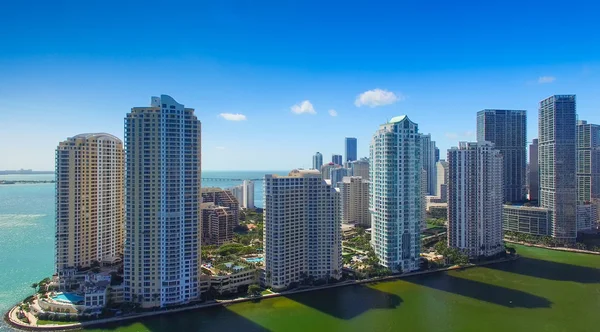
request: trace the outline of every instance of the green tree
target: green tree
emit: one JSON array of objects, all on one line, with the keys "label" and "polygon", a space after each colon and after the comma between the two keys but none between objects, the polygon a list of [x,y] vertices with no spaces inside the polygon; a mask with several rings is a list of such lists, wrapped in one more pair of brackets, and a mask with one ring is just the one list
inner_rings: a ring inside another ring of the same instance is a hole
[{"label": "green tree", "polygon": [[248,288],[248,294],[251,296],[259,296],[261,293],[261,288],[259,285],[255,284],[250,284]]}]

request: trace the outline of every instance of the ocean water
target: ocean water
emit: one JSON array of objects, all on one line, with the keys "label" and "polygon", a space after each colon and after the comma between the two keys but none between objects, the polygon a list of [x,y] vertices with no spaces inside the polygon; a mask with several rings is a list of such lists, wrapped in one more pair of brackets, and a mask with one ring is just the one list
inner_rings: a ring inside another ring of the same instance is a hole
[{"label": "ocean water", "polygon": [[[33,292],[31,284],[51,275],[54,271],[54,244],[55,232],[54,223],[55,215],[54,198],[55,188],[54,184],[14,184],[10,185],[0,185],[0,310],[2,314],[15,304]],[[202,176],[206,178],[239,179],[254,179],[263,178],[265,174],[286,174],[288,171],[205,171]],[[0,180],[51,180],[55,177],[51,174],[33,174],[29,175],[0,175]],[[227,188],[240,184],[239,181],[225,180],[227,181],[203,181],[202,186]],[[263,206],[263,190],[262,181],[255,181],[255,204],[258,208]],[[0,332],[11,330],[4,322],[0,322]]]}]

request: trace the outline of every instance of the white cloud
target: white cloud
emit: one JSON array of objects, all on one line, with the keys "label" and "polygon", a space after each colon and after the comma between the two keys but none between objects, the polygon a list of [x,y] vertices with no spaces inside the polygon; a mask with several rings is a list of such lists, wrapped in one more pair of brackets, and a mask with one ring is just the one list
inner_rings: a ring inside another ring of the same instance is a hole
[{"label": "white cloud", "polygon": [[291,111],[296,114],[316,114],[316,112],[313,106],[310,102],[309,100],[305,100],[300,103],[296,104],[291,107]]},{"label": "white cloud", "polygon": [[392,104],[398,101],[405,100],[404,96],[400,94],[396,95],[395,93],[385,90],[379,89],[374,89],[372,90],[366,91],[358,95],[354,103],[358,107],[364,106],[375,107],[382,106]]},{"label": "white cloud", "polygon": [[542,76],[538,78],[538,83],[542,84],[551,83],[555,81],[556,79],[556,77],[550,76]]},{"label": "white cloud", "polygon": [[335,117],[338,115],[337,111],[333,110],[335,109],[330,109],[328,112],[330,116]]},{"label": "white cloud", "polygon": [[227,149],[223,146],[216,146],[215,149],[220,150],[224,150]]},{"label": "white cloud", "polygon": [[230,113],[221,113],[219,116],[229,121],[243,121],[247,119],[245,115],[237,113],[236,114]]}]

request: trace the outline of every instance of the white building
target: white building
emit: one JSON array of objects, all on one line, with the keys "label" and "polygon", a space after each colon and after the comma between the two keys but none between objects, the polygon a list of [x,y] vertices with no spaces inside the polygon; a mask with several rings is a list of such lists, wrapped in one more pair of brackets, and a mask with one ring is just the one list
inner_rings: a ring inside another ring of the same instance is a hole
[{"label": "white building", "polygon": [[480,256],[492,256],[504,251],[502,226],[503,196],[503,160],[499,150],[494,149],[493,143],[485,142],[460,142],[458,148],[453,148],[448,151],[448,169],[449,173],[448,194],[448,245],[462,250],[472,258],[476,258]]},{"label": "white building", "polygon": [[236,186],[229,189],[237,199],[239,203],[240,207],[248,209],[255,209],[254,200],[254,182],[250,180],[243,180],[242,184]]},{"label": "white building", "polygon": [[341,203],[341,209],[342,223],[349,224],[355,224],[367,228],[371,228],[371,216],[369,210],[369,182],[358,176],[356,177],[344,177],[340,183]]},{"label": "white building", "polygon": [[139,304],[143,307],[161,307],[184,304],[199,298],[200,253],[201,153],[201,124],[194,114],[194,109],[186,108],[167,95],[151,98],[151,107],[134,107],[125,119],[126,165],[126,235],[124,263],[125,301]]},{"label": "white building", "polygon": [[369,179],[369,160],[366,158],[362,158],[362,159],[354,161],[348,162],[348,166],[350,169],[350,175],[353,176],[359,176],[368,181]]},{"label": "white building", "polygon": [[389,123],[383,124],[373,135],[370,147],[370,208],[372,216],[372,246],[379,259],[380,263],[394,271],[413,271],[419,269],[420,245],[420,228],[423,216],[422,209],[422,201],[420,141],[417,124],[413,122],[406,116],[399,116],[391,119]]},{"label": "white building", "polygon": [[293,283],[300,283],[305,278],[324,279],[340,277],[342,268],[341,243],[341,223],[339,217],[339,191],[332,187],[330,181],[324,181],[318,170],[292,170],[287,176],[265,174],[264,191],[264,199],[265,205],[264,218],[265,269],[266,285],[276,290],[286,289]]},{"label": "white building", "polygon": [[436,187],[436,191],[435,195],[439,197],[442,202],[447,202],[447,193],[448,171],[448,164],[445,160],[441,160],[436,163],[437,175]]}]

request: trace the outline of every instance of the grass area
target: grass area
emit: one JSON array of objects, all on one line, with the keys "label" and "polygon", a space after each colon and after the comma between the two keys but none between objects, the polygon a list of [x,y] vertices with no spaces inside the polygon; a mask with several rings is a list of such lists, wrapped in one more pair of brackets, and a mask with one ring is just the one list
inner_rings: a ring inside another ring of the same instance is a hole
[{"label": "grass area", "polygon": [[267,289],[267,290],[262,291],[261,294],[262,295],[274,294],[272,291]]},{"label": "grass area", "polygon": [[42,320],[38,320],[37,323],[37,325],[64,325],[76,323],[77,322],[71,321],[68,322],[64,321],[60,321]]}]

